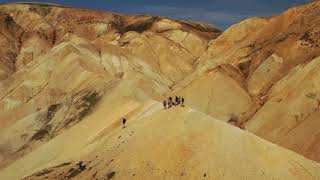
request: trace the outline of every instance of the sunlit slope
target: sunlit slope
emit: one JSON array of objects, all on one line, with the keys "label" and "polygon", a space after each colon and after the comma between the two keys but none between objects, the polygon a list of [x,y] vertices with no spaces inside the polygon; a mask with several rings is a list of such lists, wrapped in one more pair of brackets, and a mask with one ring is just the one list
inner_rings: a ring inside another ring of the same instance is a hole
[{"label": "sunlit slope", "polygon": [[[228,179],[319,179],[319,112],[318,78],[320,47],[317,39],[319,35],[318,21],[320,2],[313,2],[303,6],[295,7],[277,16],[269,17],[254,17],[239,23],[222,32],[213,26],[203,23],[175,20],[170,18],[141,15],[129,15],[74,8],[48,4],[20,3],[0,6],[0,46],[0,98],[0,179],[86,179]],[[164,110],[161,102],[169,96],[182,96],[185,100],[184,107],[175,107]],[[126,128],[122,128],[122,118],[127,118]]]},{"label": "sunlit slope", "polygon": [[[306,157],[319,162],[319,125],[317,115],[318,103],[317,86],[318,78],[316,72],[319,66],[316,62],[320,54],[319,33],[319,11],[320,3],[317,1],[290,9],[279,15],[271,17],[254,17],[234,25],[225,31],[217,38],[210,41],[207,51],[199,59],[196,70],[181,81],[175,84],[173,89],[187,97],[186,101],[191,107],[246,130],[251,131],[261,137],[302,154]],[[286,82],[290,79],[290,84]]]},{"label": "sunlit slope", "polygon": [[237,117],[241,114],[245,112],[250,108],[253,103],[250,96],[245,90],[242,85],[241,80],[240,82],[241,77],[237,78],[238,72],[233,70],[232,66],[222,65],[224,66],[219,66],[205,72],[202,76],[198,77],[192,77],[192,80],[186,83],[182,82],[173,87],[174,91],[170,95],[177,95],[185,97],[185,103],[186,105],[198,110],[218,119],[226,122],[230,120],[231,117]]},{"label": "sunlit slope", "polygon": [[[41,179],[46,177],[50,179],[67,177],[78,179],[105,178],[113,172],[116,179],[139,179],[143,178],[164,179],[175,179],[179,178],[194,179],[200,178],[237,179],[315,179],[320,177],[319,164],[306,159],[301,156],[265,141],[251,134],[216,120],[202,113],[187,108],[175,107],[168,110],[163,110],[160,103],[148,102],[141,104],[134,101],[127,101],[120,106],[115,104],[112,114],[106,113],[109,105],[101,103],[94,114],[90,115],[83,121],[23,158],[17,161],[1,172],[0,176],[7,178],[19,178],[47,166],[47,170],[28,178],[33,179]],[[119,119],[123,114],[127,114],[128,123],[123,130]],[[78,168],[78,161],[83,161],[84,169],[77,173],[72,172]],[[73,163],[52,168],[48,167],[69,162]]]},{"label": "sunlit slope", "polygon": [[[1,108],[0,113],[0,126],[2,130],[0,133],[0,153],[1,165],[5,165],[22,156],[30,152],[35,148],[55,137],[55,136],[79,122],[88,114],[105,94],[111,95],[126,96],[125,92],[130,91],[132,96],[142,100],[152,98],[160,100],[163,93],[167,91],[170,81],[156,73],[152,68],[141,60],[130,55],[126,55],[118,48],[112,45],[102,47],[101,56],[93,46],[84,40],[75,38],[72,42],[63,43],[55,47],[45,55],[40,57],[5,80],[1,82],[0,87],[4,90],[0,93],[1,99],[0,104]],[[118,99],[113,99],[108,102],[112,104]]]},{"label": "sunlit slope", "polygon": [[284,78],[273,86],[267,100],[265,105],[250,119],[246,125],[246,129],[266,139],[293,150],[315,160],[320,161],[319,151],[320,153],[319,137],[320,133],[319,126],[319,90],[318,82],[320,77],[319,78],[320,59],[317,58],[305,66],[299,66],[294,69]]}]

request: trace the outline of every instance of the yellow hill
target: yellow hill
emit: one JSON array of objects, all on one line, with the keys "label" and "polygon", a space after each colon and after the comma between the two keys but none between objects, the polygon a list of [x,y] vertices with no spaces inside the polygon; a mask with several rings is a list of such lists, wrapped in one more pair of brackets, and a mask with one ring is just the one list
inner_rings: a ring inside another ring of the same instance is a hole
[{"label": "yellow hill", "polygon": [[[41,172],[28,177],[27,179],[42,179],[46,177],[50,179],[69,177],[77,179],[105,178],[114,171],[116,179],[143,179],[147,178],[158,179],[176,179],[183,178],[188,179],[207,178],[232,179],[315,179],[320,177],[320,165],[306,159],[301,156],[265,141],[251,134],[212,118],[204,114],[188,108],[174,107],[168,110],[163,110],[161,104],[153,101],[149,101],[142,104],[131,100],[122,101],[113,105],[113,111],[109,110],[110,105],[102,100],[94,114],[90,115],[81,122],[41,147],[1,171],[0,176],[5,179],[13,179],[22,177],[40,170]],[[120,120],[123,115],[128,119],[127,128],[122,129]],[[86,168],[76,173],[78,167],[77,163],[82,161]],[[58,166],[58,165],[70,162],[70,164]]]}]

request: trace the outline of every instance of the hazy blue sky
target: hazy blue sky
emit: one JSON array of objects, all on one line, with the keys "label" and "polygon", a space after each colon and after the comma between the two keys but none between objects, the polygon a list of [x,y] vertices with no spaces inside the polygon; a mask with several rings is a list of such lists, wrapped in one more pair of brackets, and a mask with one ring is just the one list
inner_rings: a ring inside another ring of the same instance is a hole
[{"label": "hazy blue sky", "polygon": [[[311,0],[157,0],[104,0],[92,0],[88,1],[72,0],[45,0],[36,2],[48,2],[62,4],[72,6],[96,9],[134,14],[143,14],[167,16],[179,19],[187,19],[206,22],[213,24],[222,29],[225,29],[231,25],[252,16],[268,16],[280,13],[290,7],[308,2]],[[10,1],[0,0],[1,3],[16,2],[14,1]],[[28,2],[32,1],[35,2],[34,0],[28,0]]]}]

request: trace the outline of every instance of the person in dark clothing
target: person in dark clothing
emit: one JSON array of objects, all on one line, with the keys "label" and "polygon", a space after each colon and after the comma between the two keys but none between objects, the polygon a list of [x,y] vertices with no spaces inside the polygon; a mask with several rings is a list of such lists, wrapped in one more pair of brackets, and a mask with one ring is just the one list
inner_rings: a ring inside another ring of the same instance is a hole
[{"label": "person in dark clothing", "polygon": [[175,105],[179,105],[180,103],[180,98],[181,97],[177,96],[175,98]]},{"label": "person in dark clothing", "polygon": [[78,165],[79,169],[82,171],[86,169],[86,164],[85,166],[81,160],[80,162],[75,165]]},{"label": "person in dark clothing", "polygon": [[125,128],[126,120],[124,117],[122,120],[123,127],[121,128]]},{"label": "person in dark clothing", "polygon": [[172,98],[173,97],[169,97],[168,102],[168,108],[171,108],[173,103]]},{"label": "person in dark clothing", "polygon": [[164,109],[168,108],[167,107],[167,101],[165,99],[163,102]]},{"label": "person in dark clothing", "polygon": [[184,107],[184,99],[185,98],[181,97],[181,106]]}]

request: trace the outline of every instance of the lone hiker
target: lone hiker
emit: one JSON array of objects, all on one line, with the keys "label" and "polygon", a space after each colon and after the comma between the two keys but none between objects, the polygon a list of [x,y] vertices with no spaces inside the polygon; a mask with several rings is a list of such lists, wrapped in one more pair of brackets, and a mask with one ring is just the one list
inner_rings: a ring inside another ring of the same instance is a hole
[{"label": "lone hiker", "polygon": [[172,98],[173,97],[169,97],[168,102],[168,108],[171,108],[173,103]]},{"label": "lone hiker", "polygon": [[86,169],[86,165],[83,165],[83,162],[81,160],[80,162],[75,165],[78,165],[78,168],[82,171]]},{"label": "lone hiker", "polygon": [[181,106],[184,107],[184,99],[185,98],[181,97]]},{"label": "lone hiker", "polygon": [[177,96],[175,98],[175,105],[179,105],[180,103],[180,98],[181,97]]},{"label": "lone hiker", "polygon": [[121,128],[125,128],[126,119],[124,118],[123,117],[122,122],[123,127]]},{"label": "lone hiker", "polygon": [[168,108],[167,107],[167,103],[165,99],[163,102],[164,109]]}]

